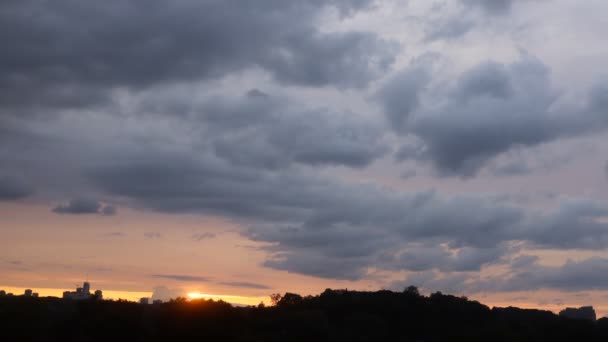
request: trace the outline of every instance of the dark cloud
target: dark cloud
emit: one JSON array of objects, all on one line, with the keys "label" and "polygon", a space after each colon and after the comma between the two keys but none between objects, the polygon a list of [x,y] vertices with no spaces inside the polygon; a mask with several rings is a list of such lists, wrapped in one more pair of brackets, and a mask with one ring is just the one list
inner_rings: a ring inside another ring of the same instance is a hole
[{"label": "dark cloud", "polygon": [[[237,165],[270,168],[284,167],[294,163],[316,166],[331,165],[342,165],[356,168],[365,167],[385,154],[388,149],[381,141],[382,133],[380,125],[372,120],[365,119],[353,113],[337,113],[320,108],[303,109],[294,110],[294,105],[299,108],[306,107],[290,103],[284,99],[255,95],[250,91],[247,96],[239,99],[215,98],[202,107],[204,123],[208,128],[208,137],[218,136],[211,143],[216,155]],[[218,135],[219,128],[222,134]]]},{"label": "dark cloud", "polygon": [[264,266],[279,270],[322,278],[346,280],[357,280],[362,278],[366,275],[367,263],[365,259],[357,258],[327,258],[310,251],[304,251],[304,253],[300,252],[293,253],[286,253],[277,258],[270,259],[264,262]]},{"label": "dark cloud", "polygon": [[397,132],[402,132],[406,130],[409,117],[419,107],[419,96],[429,82],[431,77],[427,68],[423,66],[416,65],[398,73],[388,80],[380,90],[377,96],[384,108],[384,110],[391,125]]},{"label": "dark cloud", "polygon": [[[549,71],[539,60],[524,54],[519,61],[509,65],[487,62],[477,65],[463,73],[448,92],[438,87],[423,93],[423,85],[416,83],[413,88],[411,78],[396,79],[388,82],[386,86],[391,92],[384,91],[380,93],[386,114],[395,130],[402,135],[414,135],[419,140],[414,143],[406,143],[400,150],[397,156],[399,160],[412,159],[431,162],[441,175],[455,175],[463,177],[472,177],[495,157],[512,149],[537,146],[560,138],[584,135],[606,130],[608,122],[600,113],[604,113],[603,100],[605,92],[602,87],[598,87],[591,93],[588,105],[577,113],[565,108],[554,106],[559,95],[552,87],[549,77]],[[433,105],[419,106],[421,94],[435,99]],[[401,73],[407,75],[420,69],[415,66]]]},{"label": "dark cloud", "polygon": [[457,272],[478,271],[486,264],[496,263],[506,252],[506,248],[502,247],[477,248],[465,247],[453,250],[440,246],[435,245],[427,246],[414,245],[406,248],[404,252],[397,256],[392,261],[396,270],[425,271],[435,269],[444,272]]},{"label": "dark cloud", "polygon": [[564,249],[582,248],[587,249],[604,249],[608,241],[608,224],[603,220],[608,214],[608,208],[606,205],[589,200],[571,200],[567,201],[563,201],[557,210],[552,214],[537,218],[528,226],[527,233],[529,239],[540,246]]},{"label": "dark cloud", "polygon": [[[65,163],[69,166],[76,165],[77,177],[68,177],[72,182],[103,198],[119,198],[126,206],[168,213],[193,213],[218,215],[232,219],[248,229],[241,231],[247,238],[268,244],[264,248],[270,255],[263,265],[276,269],[327,278],[356,279],[369,276],[371,270],[438,269],[441,262],[445,271],[465,272],[501,261],[509,251],[500,245],[512,241],[523,241],[541,248],[575,248],[598,249],[607,244],[601,219],[601,203],[582,203],[576,211],[567,205],[540,215],[525,207],[511,206],[490,196],[464,196],[448,197],[432,192],[404,193],[368,184],[356,184],[319,172],[319,166],[340,164],[335,162],[325,164],[294,157],[310,147],[301,147],[289,142],[273,143],[265,142],[267,148],[252,148],[256,141],[272,140],[274,120],[277,127],[289,127],[306,119],[310,111],[281,111],[273,108],[292,109],[290,105],[258,90],[230,102],[222,97],[202,100],[194,111],[168,118],[152,113],[127,119],[87,117],[94,129],[76,125],[73,117],[50,120],[44,125],[46,134],[73,132],[72,142],[49,140],[47,156],[72,154],[81,163]],[[305,126],[304,131],[317,129],[322,124],[341,130],[354,124],[346,122],[342,126],[318,113],[310,116],[316,125]],[[251,160],[239,160],[218,151],[215,145],[221,139],[237,152],[239,147],[246,150]],[[37,170],[45,170],[42,157],[33,150],[20,156],[42,164]],[[341,138],[330,132],[317,138],[301,138],[308,144],[316,139],[330,142]],[[230,142],[232,135],[247,135],[248,130],[258,131],[240,143]],[[443,246],[443,251],[416,250],[416,244]],[[258,159],[274,161],[275,167],[263,166]],[[282,151],[271,158],[263,159],[272,149]],[[146,238],[158,238],[160,233],[148,232]],[[496,92],[487,92],[483,97],[496,98]],[[301,133],[293,129],[292,137],[298,140]],[[404,260],[399,257],[409,254],[417,257]],[[364,130],[366,120],[355,126]],[[374,141],[360,146],[382,144]],[[358,134],[347,133],[345,140]],[[61,174],[54,182],[62,182]],[[358,143],[367,139],[354,138]],[[435,254],[437,263],[431,261]]]},{"label": "dark cloud", "polygon": [[107,215],[107,216],[116,214],[116,210],[114,206],[104,205],[96,200],[88,198],[76,198],[71,200],[66,204],[61,204],[53,208],[52,211],[59,214],[96,214]]},{"label": "dark cloud", "polygon": [[0,201],[11,201],[21,199],[27,197],[33,193],[33,189],[24,182],[16,178],[12,177],[4,176],[0,175]]},{"label": "dark cloud", "polygon": [[[404,194],[369,185],[352,185],[294,169],[234,168],[229,161],[217,158],[214,154],[193,156],[161,153],[154,151],[144,152],[140,149],[136,154],[115,154],[110,160],[94,167],[89,173],[90,178],[100,191],[132,201],[132,205],[165,212],[180,213],[188,212],[214,214],[229,217],[251,227],[242,234],[253,240],[272,244],[264,248],[272,255],[263,265],[272,268],[321,277],[345,279],[358,279],[366,276],[369,268],[400,270],[429,268],[456,271],[470,271],[500,261],[508,251],[500,243],[511,241],[525,241],[543,248],[577,248],[596,249],[608,244],[605,232],[606,224],[600,221],[606,207],[600,203],[588,202],[564,203],[560,208],[541,214],[507,204],[492,197],[470,197],[460,196],[449,198],[430,192]],[[419,249],[412,247],[411,242],[425,242],[432,245],[444,244],[446,249]]]},{"label": "dark cloud", "polygon": [[14,107],[59,106],[78,107],[106,103],[116,88],[139,89],[162,83],[199,80],[219,77],[245,69],[262,68],[280,82],[312,86],[337,85],[342,87],[363,86],[386,70],[393,60],[393,45],[381,40],[373,34],[364,32],[346,32],[326,33],[317,29],[317,17],[333,7],[346,14],[368,7],[370,1],[286,1],[266,0],[247,5],[235,0],[183,1],[173,2],[136,0],[128,2],[114,1],[85,5],[73,0],[62,0],[49,3],[42,1],[27,0],[23,1],[5,1],[0,6],[0,39],[5,45],[5,52],[0,59],[0,87],[5,90],[0,97],[0,105]]},{"label": "dark cloud", "polygon": [[460,0],[467,6],[472,7],[476,7],[482,10],[484,13],[492,15],[503,15],[509,13],[512,7],[514,0]]},{"label": "dark cloud", "polygon": [[244,288],[257,289],[272,289],[269,286],[260,284],[245,282],[221,282],[218,284],[222,285],[234,287]]},{"label": "dark cloud", "polygon": [[206,282],[210,281],[210,279],[206,277],[198,276],[184,275],[164,274],[154,274],[150,276],[154,278],[155,278],[172,280],[190,282]]},{"label": "dark cloud", "polygon": [[608,259],[596,257],[577,261],[569,261],[560,266],[545,266],[537,264],[533,264],[528,267],[517,270],[510,275],[500,280],[492,278],[481,282],[478,286],[482,289],[488,288],[497,291],[519,291],[543,289],[554,289],[570,291],[595,290],[604,290],[608,289],[608,279],[604,276],[608,270]]}]

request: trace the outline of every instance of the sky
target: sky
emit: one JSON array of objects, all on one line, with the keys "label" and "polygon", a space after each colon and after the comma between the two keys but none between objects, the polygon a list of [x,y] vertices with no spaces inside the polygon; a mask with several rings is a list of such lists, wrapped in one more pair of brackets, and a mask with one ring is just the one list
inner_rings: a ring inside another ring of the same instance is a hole
[{"label": "sky", "polygon": [[327,288],[400,290],[413,284],[426,293],[438,291],[466,296],[490,305],[533,307],[557,311],[566,306],[594,305],[600,315],[608,314],[608,86],[607,2],[602,0],[336,0],[326,1],[146,0],[86,2],[75,0],[7,0],[0,2],[0,236],[0,288],[18,292],[26,288],[55,296],[87,280],[113,298],[205,296],[247,305],[267,301],[270,293],[316,294]]}]

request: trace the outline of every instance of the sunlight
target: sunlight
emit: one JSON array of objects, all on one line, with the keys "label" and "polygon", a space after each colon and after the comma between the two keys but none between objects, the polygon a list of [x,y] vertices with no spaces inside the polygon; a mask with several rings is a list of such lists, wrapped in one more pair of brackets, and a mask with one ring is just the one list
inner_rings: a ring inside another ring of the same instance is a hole
[{"label": "sunlight", "polygon": [[210,299],[218,301],[218,300],[222,300],[229,303],[247,305],[255,305],[268,298],[264,297],[250,297],[231,295],[219,295],[209,294],[197,292],[187,292],[187,298],[192,300],[199,299]]}]

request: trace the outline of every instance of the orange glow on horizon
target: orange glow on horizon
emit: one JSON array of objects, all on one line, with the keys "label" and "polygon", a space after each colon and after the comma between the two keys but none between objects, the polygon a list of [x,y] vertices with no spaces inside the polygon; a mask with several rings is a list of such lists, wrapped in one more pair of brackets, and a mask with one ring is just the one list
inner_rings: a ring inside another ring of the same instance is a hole
[{"label": "orange glow on horizon", "polygon": [[221,300],[230,303],[234,304],[249,305],[256,305],[263,301],[267,300],[267,297],[249,297],[234,295],[218,295],[194,292],[187,293],[187,297],[192,300],[193,299],[211,299],[217,301]]}]

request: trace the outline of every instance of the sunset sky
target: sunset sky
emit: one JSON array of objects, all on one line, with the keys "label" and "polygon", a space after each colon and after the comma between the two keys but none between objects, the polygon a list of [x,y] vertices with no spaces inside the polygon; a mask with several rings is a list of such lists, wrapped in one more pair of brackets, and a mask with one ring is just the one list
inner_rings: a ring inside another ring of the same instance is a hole
[{"label": "sunset sky", "polygon": [[607,0],[253,0],[108,0],[2,0],[0,8],[0,289],[21,293],[26,287],[45,295],[60,295],[87,280],[111,298],[206,296],[243,304],[269,303],[270,293],[317,294],[327,288],[402,290],[407,285],[418,285],[424,293],[438,291],[467,296],[489,305],[532,307],[557,310],[567,306],[593,305],[601,316],[608,314],[608,15]]}]

